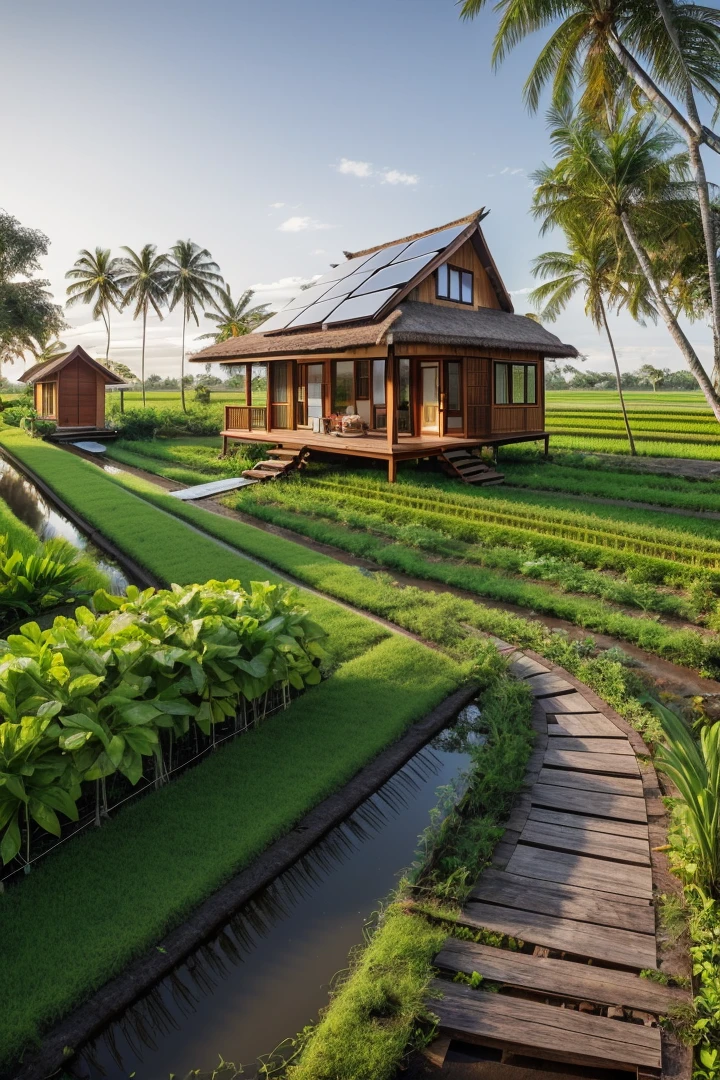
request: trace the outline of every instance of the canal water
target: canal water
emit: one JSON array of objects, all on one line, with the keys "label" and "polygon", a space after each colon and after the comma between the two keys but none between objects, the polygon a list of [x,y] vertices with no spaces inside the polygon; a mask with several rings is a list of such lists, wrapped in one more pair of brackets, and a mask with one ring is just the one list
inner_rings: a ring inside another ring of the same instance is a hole
[{"label": "canal water", "polygon": [[482,740],[471,724],[480,714],[474,705],[461,713],[459,727],[443,732],[306,856],[236,915],[226,928],[86,1048],[70,1067],[73,1075],[87,1079],[167,1080],[171,1074],[182,1077],[194,1068],[209,1074],[218,1064],[220,1058],[245,1066],[244,1076],[254,1077],[258,1060],[313,1021],[327,1001],[334,975],[347,966],[348,952],[363,940],[363,927],[398,881],[402,869],[411,865],[418,849],[418,837],[429,824],[431,812],[447,785],[462,785],[469,762],[468,742]]},{"label": "canal water", "polygon": [[16,517],[36,533],[41,541],[45,541],[59,537],[67,541],[78,550],[87,553],[109,580],[111,593],[123,593],[130,582],[117,564],[99,553],[76,526],[57,510],[26,477],[4,458],[0,457],[0,496],[7,504]]}]

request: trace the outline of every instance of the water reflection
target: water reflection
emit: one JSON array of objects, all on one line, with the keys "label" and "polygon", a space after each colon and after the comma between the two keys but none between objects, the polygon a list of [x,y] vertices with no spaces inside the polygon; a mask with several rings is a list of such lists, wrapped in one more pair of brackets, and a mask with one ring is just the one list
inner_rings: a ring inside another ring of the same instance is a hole
[{"label": "water reflection", "polygon": [[106,1030],[73,1064],[73,1075],[91,1080],[100,1076],[113,1080],[133,1074],[137,1080],[166,1080],[172,1072],[181,1077],[191,1069],[212,1070],[221,1054],[225,1060],[247,1063],[245,1075],[254,1076],[253,1062],[313,1020],[326,1002],[334,974],[346,966],[349,951],[362,940],[363,925],[397,881],[399,870],[411,863],[419,834],[427,825],[438,787],[461,775],[471,760],[462,742],[447,748],[445,735],[417,755],[359,809],[229,921],[223,930]]},{"label": "water reflection", "polygon": [[111,592],[123,592],[130,582],[117,564],[101,556],[74,524],[52,506],[35,486],[6,460],[0,456],[0,495],[18,519],[34,531],[42,542],[59,537],[67,541],[80,551],[86,552],[109,579]]}]

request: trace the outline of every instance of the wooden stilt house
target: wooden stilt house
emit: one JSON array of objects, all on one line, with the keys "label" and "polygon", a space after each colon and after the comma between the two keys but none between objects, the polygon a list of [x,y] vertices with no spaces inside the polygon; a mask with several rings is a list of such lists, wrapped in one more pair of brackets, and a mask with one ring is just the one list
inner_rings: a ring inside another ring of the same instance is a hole
[{"label": "wooden stilt house", "polygon": [[193,362],[219,361],[237,368],[244,375],[244,404],[226,406],[223,440],[272,442],[286,451],[320,451],[387,461],[389,481],[394,481],[398,460],[442,455],[452,469],[463,463],[480,482],[484,475],[472,449],[533,440],[548,440],[544,422],[544,358],[575,357],[578,352],[533,320],[514,314],[512,302],[487,246],[480,225],[484,210],[447,225],[346,255],[345,259],[252,333],[208,347],[191,358]]}]

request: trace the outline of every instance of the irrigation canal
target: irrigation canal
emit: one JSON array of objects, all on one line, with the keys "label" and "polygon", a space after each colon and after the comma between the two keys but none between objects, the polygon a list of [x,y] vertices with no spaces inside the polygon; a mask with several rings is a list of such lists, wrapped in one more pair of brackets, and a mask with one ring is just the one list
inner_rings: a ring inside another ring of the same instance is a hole
[{"label": "irrigation canal", "polygon": [[33,483],[4,458],[0,455],[0,496],[19,520],[32,529],[43,542],[59,537],[67,541],[74,547],[90,556],[98,567],[109,579],[111,592],[122,593],[130,582],[119,566],[98,552],[78,528],[46,499]]},{"label": "irrigation canal", "polygon": [[287,872],[235,914],[220,934],[199,948],[187,961],[90,1043],[66,1069],[84,1080],[126,1080],[166,1080],[169,1075],[185,1076],[192,1068],[210,1073],[220,1058],[245,1066],[245,1076],[254,1076],[258,1061],[317,1018],[318,1011],[326,1004],[334,975],[346,967],[349,951],[363,940],[363,927],[398,880],[399,872],[412,864],[419,838],[438,803],[438,789],[461,780],[470,762],[467,740],[481,738],[461,725],[443,732]]}]

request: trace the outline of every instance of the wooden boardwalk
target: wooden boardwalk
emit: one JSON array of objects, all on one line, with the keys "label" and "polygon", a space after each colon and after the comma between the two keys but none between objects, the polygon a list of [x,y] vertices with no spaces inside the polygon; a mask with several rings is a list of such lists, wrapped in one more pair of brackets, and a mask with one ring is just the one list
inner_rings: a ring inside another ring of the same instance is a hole
[{"label": "wooden boardwalk", "polygon": [[[435,980],[428,1006],[438,1017],[440,1033],[434,1060],[439,1064],[452,1039],[500,1050],[500,1061],[546,1071],[554,1061],[573,1074],[588,1068],[630,1072],[647,1079],[663,1073],[663,1041],[658,1019],[689,1002],[689,993],[640,976],[641,971],[658,967],[650,827],[664,815],[653,768],[643,761],[648,751],[638,734],[593,693],[562,670],[545,665],[542,659],[497,641],[498,647],[511,657],[510,673],[526,681],[535,698],[533,718],[536,740],[525,783],[489,869],[477,881],[458,921],[470,929],[492,931],[523,942],[522,950],[477,944],[449,936],[435,962],[443,977]],[[498,993],[452,981],[459,972],[469,976],[476,972],[500,989]],[[679,1075],[676,1059],[664,1075]]]}]

